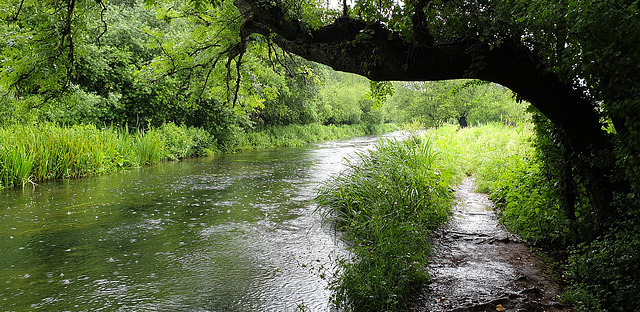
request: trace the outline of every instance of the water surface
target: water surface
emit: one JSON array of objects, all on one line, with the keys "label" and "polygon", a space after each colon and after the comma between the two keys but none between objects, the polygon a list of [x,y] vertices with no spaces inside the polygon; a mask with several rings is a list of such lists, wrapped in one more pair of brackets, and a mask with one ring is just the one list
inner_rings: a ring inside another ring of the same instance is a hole
[{"label": "water surface", "polygon": [[43,183],[34,188],[0,190],[0,310],[85,311],[265,311],[331,310],[326,278],[333,270],[331,259],[345,254],[344,247],[331,230],[323,226],[312,200],[315,186],[330,175],[343,169],[343,158],[372,146],[379,137],[366,137],[351,140],[326,142],[303,148],[279,149],[165,163],[150,167],[99,177]]}]

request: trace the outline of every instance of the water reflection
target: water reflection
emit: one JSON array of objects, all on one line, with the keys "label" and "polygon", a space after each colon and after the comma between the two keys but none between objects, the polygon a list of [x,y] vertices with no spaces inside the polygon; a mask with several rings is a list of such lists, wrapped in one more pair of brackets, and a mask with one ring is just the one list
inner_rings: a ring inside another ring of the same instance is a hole
[{"label": "water reflection", "polygon": [[124,173],[78,180],[53,182],[26,189],[4,190],[0,194],[0,234],[0,286],[0,309],[5,310],[47,310],[102,311],[125,310],[197,311],[294,311],[303,306],[312,311],[329,311],[329,296],[323,276],[331,274],[331,258],[345,252],[330,230],[322,228],[319,216],[313,213],[315,207],[310,201],[315,186],[329,175],[342,169],[343,157],[371,146],[378,138],[369,137],[346,141],[321,143],[307,148],[271,150],[168,163]]}]

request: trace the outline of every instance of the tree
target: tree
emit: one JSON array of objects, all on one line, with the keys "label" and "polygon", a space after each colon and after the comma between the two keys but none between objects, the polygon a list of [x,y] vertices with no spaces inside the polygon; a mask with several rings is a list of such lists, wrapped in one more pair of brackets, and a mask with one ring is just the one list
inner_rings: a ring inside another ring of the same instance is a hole
[{"label": "tree", "polygon": [[486,92],[479,87],[485,82],[476,80],[466,81],[462,80],[454,85],[449,92],[449,94],[445,103],[442,108],[447,111],[446,115],[451,118],[455,118],[460,126],[463,128],[468,126],[468,119],[469,114],[473,108],[481,103]]},{"label": "tree", "polygon": [[20,99],[27,107],[37,107],[72,86],[70,82],[76,68],[76,58],[83,50],[78,46],[86,37],[87,32],[101,33],[100,13],[104,7],[103,1],[69,0],[58,1],[54,0],[37,1],[29,0],[7,0],[0,4],[0,53],[2,57],[0,63],[0,85],[6,86],[9,95]]},{"label": "tree", "polygon": [[[616,214],[610,206],[614,191],[628,192],[631,180],[637,182],[638,160],[613,157],[615,143],[620,142],[627,156],[640,152],[640,143],[634,140],[640,132],[640,118],[638,100],[640,71],[635,69],[640,62],[640,47],[635,43],[640,42],[640,32],[632,31],[640,26],[637,1],[551,1],[547,0],[525,1],[468,1],[420,0],[408,1],[402,6],[390,1],[358,0],[351,10],[345,7],[342,15],[332,22],[317,26],[318,21],[310,14],[292,9],[293,5],[288,1],[236,0],[235,4],[243,16],[241,41],[249,43],[256,33],[269,38],[285,50],[340,70],[359,74],[374,80],[393,80],[418,81],[469,78],[485,80],[506,86],[533,105],[564,133],[574,156],[599,160],[583,162],[583,170],[593,201],[603,216]],[[611,181],[617,170],[616,161],[625,162],[627,180],[621,183]],[[618,135],[612,136],[602,130],[602,118],[612,120]]]},{"label": "tree", "polygon": [[499,85],[475,80],[452,80],[450,81],[418,82],[404,82],[396,83],[396,92],[390,99],[388,107],[390,114],[395,114],[396,122],[407,122],[418,121],[426,125],[431,126],[454,120],[461,125],[494,122],[502,122],[509,123],[524,119],[526,103],[517,103],[513,98],[513,94],[507,89]]}]

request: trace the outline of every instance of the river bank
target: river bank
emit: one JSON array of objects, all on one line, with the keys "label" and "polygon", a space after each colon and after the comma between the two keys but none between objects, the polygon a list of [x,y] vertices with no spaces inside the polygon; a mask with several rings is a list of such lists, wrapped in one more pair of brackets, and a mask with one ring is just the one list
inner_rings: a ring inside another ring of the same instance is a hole
[{"label": "river bank", "polygon": [[[232,138],[227,138],[224,145],[215,137],[208,132],[198,128],[179,126],[171,123],[144,131],[117,128],[111,127],[99,128],[94,125],[81,125],[66,127],[45,123],[32,125],[13,125],[0,128],[0,189],[11,187],[31,185],[45,181],[57,179],[77,178],[105,174],[125,169],[138,167],[163,161],[234,152],[281,147],[297,147],[310,143],[328,140],[349,138],[368,134],[367,128],[361,125],[345,125],[341,126],[316,124],[273,127],[251,132],[237,131]],[[398,130],[394,125],[385,125],[383,131]]]},{"label": "river bank", "polygon": [[352,139],[317,143],[302,147],[271,149],[186,159],[80,179],[66,179],[39,183],[37,187],[7,189],[0,192],[0,249],[3,255],[0,259],[0,311],[116,311],[120,310],[223,311],[235,312],[248,311],[332,311],[327,277],[332,275],[335,268],[333,260],[346,254],[344,244],[333,231],[325,226],[312,201],[317,184],[345,167],[344,158],[367,150],[378,140],[379,136],[366,136]]}]

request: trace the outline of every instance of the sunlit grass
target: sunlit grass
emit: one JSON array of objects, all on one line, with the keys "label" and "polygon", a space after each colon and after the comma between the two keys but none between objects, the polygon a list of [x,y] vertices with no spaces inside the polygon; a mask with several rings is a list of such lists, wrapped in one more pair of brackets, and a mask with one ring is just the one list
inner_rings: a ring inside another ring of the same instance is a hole
[{"label": "sunlit grass", "polygon": [[491,192],[500,180],[503,174],[519,168],[524,160],[530,158],[533,152],[533,148],[530,141],[532,134],[531,124],[525,123],[515,126],[507,126],[502,124],[494,123],[476,127],[472,127],[461,129],[457,126],[449,125],[427,130],[423,135],[430,138],[437,155],[437,165],[445,174],[449,174],[454,183],[460,182],[464,177],[474,176],[479,190],[483,192]]}]

